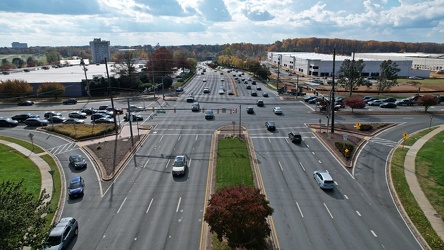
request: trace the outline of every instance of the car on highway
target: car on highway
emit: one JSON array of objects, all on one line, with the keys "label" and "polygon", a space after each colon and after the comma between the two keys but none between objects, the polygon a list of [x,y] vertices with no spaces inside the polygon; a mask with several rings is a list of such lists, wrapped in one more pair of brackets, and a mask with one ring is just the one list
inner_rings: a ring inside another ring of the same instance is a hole
[{"label": "car on highway", "polygon": [[247,84],[246,89],[251,90],[251,86],[249,84],[248,86]]},{"label": "car on highway", "polygon": [[393,102],[384,102],[380,104],[379,107],[384,108],[395,108],[398,106]]},{"label": "car on highway", "polygon": [[62,123],[68,119],[62,116],[52,116],[46,119],[51,123]]},{"label": "car on highway", "polygon": [[186,172],[188,167],[186,157],[183,155],[179,155],[177,156],[176,156],[174,161],[172,165],[172,175],[174,176],[185,175]]},{"label": "car on highway", "polygon": [[259,86],[257,86],[256,89],[257,91],[261,91],[261,87]]},{"label": "car on highway", "polygon": [[206,93],[210,93],[210,89],[208,87],[204,87],[203,92],[203,93],[208,94]]},{"label": "car on highway", "polygon": [[112,107],[109,105],[102,105],[100,106],[99,106],[98,110],[105,110],[109,107]]},{"label": "car on highway", "polygon": [[317,183],[321,189],[334,189],[335,185],[334,181],[330,174],[327,171],[323,170],[316,170],[318,171],[314,171],[313,176]]},{"label": "car on highway", "polygon": [[251,96],[258,96],[257,93],[258,92],[252,91],[251,94]]},{"label": "car on highway", "polygon": [[262,95],[264,97],[268,97],[269,96],[268,92],[263,92]]},{"label": "car on highway", "polygon": [[14,119],[8,118],[0,117],[0,127],[14,127],[18,125],[18,121],[16,120],[12,120]]},{"label": "car on highway", "polygon": [[78,118],[83,119],[87,117],[87,114],[79,111],[73,111],[69,113],[68,116],[70,118]]},{"label": "car on highway", "polygon": [[411,106],[415,104],[415,102],[414,101],[407,99],[402,99],[397,101],[394,103],[398,106],[404,106],[402,105]]},{"label": "car on highway", "polygon": [[382,104],[384,102],[381,100],[371,100],[373,101],[369,101],[367,104],[370,106],[378,106]]},{"label": "car on highway", "polygon": [[205,111],[205,119],[209,120],[214,119],[214,115],[213,110],[209,109]]},{"label": "car on highway", "polygon": [[53,111],[48,111],[44,113],[44,118],[48,118],[52,116],[61,116],[63,115],[59,112]]},{"label": "car on highway", "polygon": [[58,249],[67,249],[72,239],[76,237],[79,229],[77,220],[72,217],[64,217],[52,228],[49,234],[44,243],[43,249],[47,250]]},{"label": "car on highway", "polygon": [[262,100],[258,100],[257,99],[256,104],[258,107],[263,107],[264,105],[264,101]]},{"label": "car on highway", "polygon": [[20,114],[12,116],[11,119],[18,121],[20,124],[20,122],[24,122],[26,119],[31,118],[37,118],[40,116],[35,114],[29,113],[22,113],[24,114]]},{"label": "car on highway", "polygon": [[184,91],[183,87],[178,87],[177,89],[176,87],[176,92],[183,92]]},{"label": "car on highway", "polygon": [[65,105],[72,104],[77,104],[77,99],[73,98],[70,98],[65,100],[61,103]]},{"label": "car on highway", "polygon": [[253,107],[247,107],[246,110],[247,114],[254,114],[254,110]]},{"label": "car on highway", "polygon": [[199,112],[200,110],[200,104],[198,102],[194,102],[192,105],[191,110],[194,112]]},{"label": "car on highway", "polygon": [[79,111],[85,113],[88,115],[91,115],[97,112],[97,110],[91,107],[92,108],[84,108]]},{"label": "car on highway", "polygon": [[274,107],[273,110],[274,113],[278,115],[282,115],[283,113],[282,109],[279,107]]},{"label": "car on highway", "polygon": [[226,93],[225,92],[223,88],[220,88],[218,92],[221,96],[222,95]]},{"label": "car on highway", "polygon": [[47,126],[49,123],[49,121],[45,119],[38,117],[34,118],[29,118],[24,121],[25,125],[30,126]]},{"label": "car on highway", "polygon": [[16,105],[21,106],[31,106],[35,103],[33,101],[27,100],[23,100],[25,101],[18,102],[18,104]]},{"label": "car on highway", "polygon": [[114,118],[107,116],[105,116],[94,120],[93,123],[96,124],[101,124],[105,123],[106,124],[110,124],[114,123]]},{"label": "car on highway", "polygon": [[74,154],[69,156],[69,164],[76,169],[82,169],[87,167],[87,163],[84,157],[79,154]]},{"label": "car on highway", "polygon": [[269,131],[274,131],[276,130],[276,126],[274,121],[266,121],[265,124],[266,129]]},{"label": "car on highway", "polygon": [[80,176],[76,176],[71,178],[68,188],[68,192],[69,198],[75,198],[80,197],[84,195],[84,188],[85,184],[84,183],[84,179]]},{"label": "car on highway", "polygon": [[66,119],[63,123],[64,124],[84,124],[85,122],[85,120],[77,118],[70,118]]},{"label": "car on highway", "polygon": [[302,138],[301,135],[295,132],[289,132],[288,135],[289,138],[292,143],[300,143],[302,142]]},{"label": "car on highway", "polygon": [[130,105],[128,109],[130,112],[140,112],[144,110],[144,108],[136,105]]},{"label": "car on highway", "polygon": [[190,94],[187,98],[186,101],[189,103],[193,103],[195,101],[194,96]]}]

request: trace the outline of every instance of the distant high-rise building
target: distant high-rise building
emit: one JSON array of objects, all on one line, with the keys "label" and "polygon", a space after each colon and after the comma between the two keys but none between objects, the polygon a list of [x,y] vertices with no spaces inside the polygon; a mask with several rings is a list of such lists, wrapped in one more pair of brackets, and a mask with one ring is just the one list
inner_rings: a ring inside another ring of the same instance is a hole
[{"label": "distant high-rise building", "polygon": [[27,43],[13,42],[12,41],[12,45],[11,43],[13,49],[24,49],[28,48]]},{"label": "distant high-rise building", "polygon": [[110,55],[110,42],[108,41],[103,41],[99,38],[94,38],[94,41],[91,41],[90,44],[92,59],[92,63],[103,63],[106,57],[108,62],[109,61]]}]

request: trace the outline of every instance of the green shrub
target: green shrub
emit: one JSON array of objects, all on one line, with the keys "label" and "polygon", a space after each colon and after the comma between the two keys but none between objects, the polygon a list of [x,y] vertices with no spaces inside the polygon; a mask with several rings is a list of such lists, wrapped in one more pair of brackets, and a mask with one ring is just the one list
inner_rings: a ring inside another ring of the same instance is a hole
[{"label": "green shrub", "polygon": [[360,131],[368,131],[373,130],[373,127],[370,125],[366,124],[362,124],[359,128]]},{"label": "green shrub", "polygon": [[[354,149],[354,145],[350,143],[346,142],[335,142],[335,145],[337,148],[347,160],[348,159],[352,156],[352,153]],[[346,152],[346,149],[348,149],[348,152]]]}]

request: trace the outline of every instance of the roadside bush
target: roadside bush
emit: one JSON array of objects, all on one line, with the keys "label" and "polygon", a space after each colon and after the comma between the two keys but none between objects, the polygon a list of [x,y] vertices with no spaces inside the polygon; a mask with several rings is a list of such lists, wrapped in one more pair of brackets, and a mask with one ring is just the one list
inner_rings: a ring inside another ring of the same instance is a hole
[{"label": "roadside bush", "polygon": [[[347,159],[349,159],[352,155],[352,153],[354,149],[354,145],[350,143],[346,142],[335,142],[335,145],[341,154]],[[348,149],[348,152],[346,152],[346,149]]]},{"label": "roadside bush", "polygon": [[372,125],[366,124],[362,124],[359,129],[361,131],[369,131],[373,130],[373,129]]},{"label": "roadside bush", "polygon": [[93,137],[102,136],[111,133],[115,130],[114,124],[98,124],[94,125],[88,124],[78,124],[74,126],[70,124],[64,124],[62,125],[52,126],[48,126],[44,127],[44,129],[70,137],[77,140],[90,138]]}]

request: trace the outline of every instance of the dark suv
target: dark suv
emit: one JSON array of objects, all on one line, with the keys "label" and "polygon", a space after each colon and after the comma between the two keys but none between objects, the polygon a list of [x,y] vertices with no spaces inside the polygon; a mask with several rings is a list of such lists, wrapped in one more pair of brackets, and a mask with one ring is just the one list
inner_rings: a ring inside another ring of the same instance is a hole
[{"label": "dark suv", "polygon": [[302,138],[301,135],[294,132],[290,132],[289,131],[288,136],[291,141],[291,142],[296,143],[300,143],[302,142]]},{"label": "dark suv", "polygon": [[77,102],[78,101],[74,98],[70,98],[70,99],[65,100],[61,103],[65,105],[70,104],[76,104]]},{"label": "dark suv", "polygon": [[38,118],[39,116],[35,114],[27,113],[23,113],[25,114],[14,115],[16,116],[11,117],[11,119],[16,120],[19,122],[24,122],[26,119],[31,118]]},{"label": "dark suv", "polygon": [[86,161],[81,155],[77,154],[72,154],[74,155],[70,155],[69,159],[69,163],[76,169],[86,168],[87,167],[87,163]]},{"label": "dark suv", "polygon": [[44,244],[44,249],[66,249],[72,239],[78,235],[78,224],[77,220],[71,217],[66,217],[61,219],[59,223],[53,228],[52,228],[50,233]]}]

